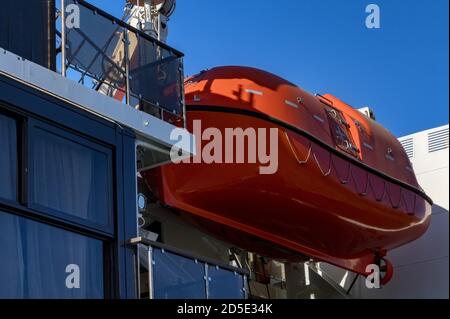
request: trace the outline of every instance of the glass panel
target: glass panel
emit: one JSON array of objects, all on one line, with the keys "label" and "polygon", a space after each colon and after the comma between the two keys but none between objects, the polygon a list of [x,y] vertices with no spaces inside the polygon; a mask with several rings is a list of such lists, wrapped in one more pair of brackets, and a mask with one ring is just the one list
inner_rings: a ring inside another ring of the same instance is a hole
[{"label": "glass panel", "polygon": [[209,286],[209,299],[244,299],[245,295],[244,289],[244,281],[243,276],[238,274],[231,271],[212,266],[208,266],[208,275],[210,279]]},{"label": "glass panel", "polygon": [[144,100],[143,107],[145,112],[152,114],[151,110],[144,109],[156,106],[163,108],[171,113],[182,114],[182,107],[181,103],[182,97],[181,93],[182,85],[181,81],[182,77],[180,71],[180,59],[172,54],[167,50],[158,46],[150,41],[133,33],[129,32],[129,39],[130,45],[129,49],[130,55],[130,89],[132,94],[136,97],[140,97]]},{"label": "glass panel", "polygon": [[149,273],[149,250],[148,246],[146,246],[139,244],[138,247],[139,277],[139,298],[144,299],[150,299],[150,283],[149,278],[150,280]]},{"label": "glass panel", "polygon": [[0,298],[103,298],[104,294],[103,271],[103,247],[101,241],[93,239],[77,234],[0,211]]},{"label": "glass panel", "polygon": [[32,173],[33,187],[33,199],[35,204],[60,212],[67,214],[105,226],[111,225],[112,216],[111,191],[111,170],[110,158],[107,154],[36,127],[33,132],[33,169]]},{"label": "glass panel", "polygon": [[154,288],[154,299],[202,299],[206,298],[206,288],[204,277],[204,264],[173,254],[155,248],[153,251],[153,258],[154,264],[153,268]]},{"label": "glass panel", "polygon": [[17,196],[17,133],[16,122],[15,120],[0,114],[0,198],[12,200],[16,200]]},{"label": "glass panel", "polygon": [[[70,28],[70,23],[66,24],[66,56],[69,66],[79,71],[78,77],[85,71],[88,77],[95,79],[99,82],[96,88],[110,96],[120,95],[117,89],[123,93],[125,84],[125,55],[123,37],[123,28],[99,14],[97,14],[80,4],[78,4],[80,12],[80,23],[79,27]],[[67,5],[73,5],[74,1],[66,1]],[[67,21],[70,22],[69,16]]]}]

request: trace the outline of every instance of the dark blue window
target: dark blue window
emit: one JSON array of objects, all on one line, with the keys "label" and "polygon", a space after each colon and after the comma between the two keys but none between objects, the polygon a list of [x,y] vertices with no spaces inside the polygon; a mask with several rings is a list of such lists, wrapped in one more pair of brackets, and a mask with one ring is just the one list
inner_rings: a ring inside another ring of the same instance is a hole
[{"label": "dark blue window", "polygon": [[34,208],[57,215],[61,215],[75,221],[103,227],[112,228],[112,156],[110,150],[66,132],[55,131],[40,124],[33,128],[31,140],[32,157],[31,176],[31,197]]},{"label": "dark blue window", "polygon": [[103,267],[103,245],[101,241],[31,220],[6,213],[0,211],[0,298],[103,298],[104,294]]},{"label": "dark blue window", "polygon": [[17,183],[18,169],[17,160],[18,162],[17,153],[17,125],[15,120],[0,114],[0,198],[10,200],[17,200]]}]

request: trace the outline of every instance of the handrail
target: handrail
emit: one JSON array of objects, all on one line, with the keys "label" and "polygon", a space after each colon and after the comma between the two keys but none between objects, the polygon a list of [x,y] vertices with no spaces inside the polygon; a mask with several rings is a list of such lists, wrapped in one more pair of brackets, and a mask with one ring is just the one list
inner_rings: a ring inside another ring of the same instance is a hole
[{"label": "handrail", "polygon": [[334,105],[333,101],[329,99],[318,93],[316,93],[315,96],[320,98],[321,99],[326,101],[329,102],[330,106],[334,106]]},{"label": "handrail", "polygon": [[184,57],[184,53],[181,52],[171,47],[165,43],[158,40],[158,39],[154,38],[149,35],[117,18],[84,0],[72,0],[76,3],[79,3],[87,8],[108,19],[112,21],[112,23],[116,24],[150,41],[174,54],[178,57]]},{"label": "handrail", "polygon": [[66,57],[66,35],[65,26],[66,28],[65,19],[65,0],[61,0],[61,22],[62,20],[61,27],[61,75],[66,78],[66,63],[65,65]]},{"label": "handrail", "polygon": [[[169,121],[174,118],[183,119],[186,127],[185,114],[183,53],[104,11],[84,0],[60,0],[61,32],[55,31],[61,38],[61,74],[66,77],[73,77],[74,73],[67,74],[69,69],[75,71],[77,80],[85,86],[84,79],[92,79],[94,84],[92,88],[140,110],[159,117],[163,120],[167,120],[164,114],[170,114]],[[69,4],[75,4],[79,6],[82,15],[79,28],[67,28],[64,18],[68,18],[65,10]],[[158,79],[155,73],[165,69],[168,78]],[[144,81],[138,76],[134,76],[138,73],[151,81]],[[172,87],[173,84],[174,90],[166,91],[165,87]],[[147,53],[147,45],[152,49]],[[99,32],[95,30],[96,26],[100,27]]]},{"label": "handrail", "polygon": [[250,273],[248,270],[240,268],[224,263],[220,261],[190,253],[162,243],[152,241],[140,236],[131,239],[127,241],[127,244],[135,246],[139,244],[165,250],[179,256],[184,257],[191,259],[197,260],[200,262],[205,263],[212,266],[217,266],[220,268],[248,276]]}]

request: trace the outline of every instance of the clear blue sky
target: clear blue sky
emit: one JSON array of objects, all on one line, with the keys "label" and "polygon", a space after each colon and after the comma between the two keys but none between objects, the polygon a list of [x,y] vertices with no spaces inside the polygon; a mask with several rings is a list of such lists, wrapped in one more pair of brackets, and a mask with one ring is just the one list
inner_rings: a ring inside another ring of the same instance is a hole
[{"label": "clear blue sky", "polygon": [[[398,136],[404,135],[448,123],[449,83],[448,0],[288,0],[284,1],[254,0],[231,1],[221,0],[178,0],[177,9],[170,22],[169,44],[185,53],[185,71],[187,75],[196,73],[204,69],[222,65],[243,65],[257,67],[277,74],[313,93],[332,93],[355,107],[370,106],[375,110],[378,121]],[[366,29],[365,24],[365,7],[372,2],[378,4],[381,10],[381,29]],[[126,0],[87,0],[92,3],[117,16],[122,16],[121,6]]]}]

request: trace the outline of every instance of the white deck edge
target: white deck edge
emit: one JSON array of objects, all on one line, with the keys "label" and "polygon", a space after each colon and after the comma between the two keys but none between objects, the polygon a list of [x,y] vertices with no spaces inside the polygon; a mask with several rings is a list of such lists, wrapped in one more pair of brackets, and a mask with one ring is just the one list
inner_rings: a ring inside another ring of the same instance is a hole
[{"label": "white deck edge", "polygon": [[[167,153],[177,141],[171,140],[170,135],[176,127],[153,116],[128,106],[110,97],[101,94],[55,72],[23,58],[4,49],[0,48],[0,74],[15,80],[60,99],[76,107],[113,122],[131,129],[136,133],[137,139],[151,144],[154,143],[167,146]],[[192,134],[188,134],[192,143],[183,143],[182,150],[184,155],[181,158],[190,156],[195,153],[195,140]]]}]

